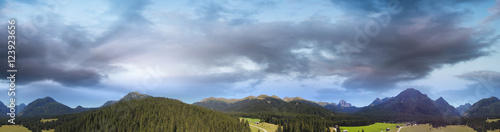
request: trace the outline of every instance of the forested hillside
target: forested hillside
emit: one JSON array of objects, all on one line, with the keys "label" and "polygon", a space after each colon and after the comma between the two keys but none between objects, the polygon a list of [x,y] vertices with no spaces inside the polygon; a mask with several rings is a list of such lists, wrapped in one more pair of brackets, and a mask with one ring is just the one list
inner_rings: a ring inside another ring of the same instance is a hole
[{"label": "forested hillside", "polygon": [[76,119],[65,123],[57,127],[55,131],[58,132],[73,132],[104,131],[178,131],[215,132],[213,131],[227,132],[231,131],[246,132],[250,131],[248,122],[240,122],[238,118],[222,113],[214,111],[198,106],[189,105],[176,100],[157,97],[137,99],[127,101],[120,101],[119,103],[93,111],[86,112]]}]

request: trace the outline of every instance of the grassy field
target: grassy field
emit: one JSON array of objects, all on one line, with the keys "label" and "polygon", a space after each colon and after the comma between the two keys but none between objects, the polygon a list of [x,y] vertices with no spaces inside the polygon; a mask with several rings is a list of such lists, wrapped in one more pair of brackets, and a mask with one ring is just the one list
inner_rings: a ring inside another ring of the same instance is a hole
[{"label": "grassy field", "polygon": [[[258,132],[260,130],[262,132],[263,132],[263,131],[257,128],[255,128],[258,127],[265,129],[268,132],[272,132],[276,131],[277,127],[278,127],[277,125],[264,122],[260,122],[260,120],[260,119],[245,118],[241,117],[239,118],[243,120],[248,120],[250,125],[251,131],[254,132]],[[255,124],[255,122],[259,122],[261,123],[259,124]],[[256,126],[256,127],[252,127],[255,126]]]},{"label": "grassy field", "polygon": [[41,122],[43,123],[53,121],[57,121],[57,119],[42,119]]},{"label": "grassy field", "polygon": [[488,119],[485,121],[489,123],[499,121],[500,119]]},{"label": "grassy field", "polygon": [[[20,125],[4,125],[0,127],[0,132],[31,132],[30,130]],[[54,129],[50,129],[48,130],[42,130],[42,132],[54,132]]]},{"label": "grassy field", "polygon": [[[381,131],[386,132],[386,128],[390,128],[391,130],[388,132],[397,132],[396,125],[404,126],[404,124],[399,124],[381,123],[376,123],[368,126],[356,126],[352,127],[344,126],[340,126],[340,129],[347,130],[349,131],[347,132],[362,132],[363,129],[364,131],[365,132],[379,132]],[[333,130],[333,126],[331,129]]]},{"label": "grassy field", "polygon": [[406,127],[402,128],[400,132],[436,132],[475,132],[472,128],[465,126],[450,126],[437,128],[433,128],[430,126],[426,124],[422,124],[417,126]]},{"label": "grassy field", "polygon": [[20,125],[4,125],[0,127],[0,132],[31,132],[30,130]]},{"label": "grassy field", "polygon": [[253,123],[254,122],[260,122],[260,119],[247,118],[241,117],[239,118],[241,119],[248,120],[248,121]]}]

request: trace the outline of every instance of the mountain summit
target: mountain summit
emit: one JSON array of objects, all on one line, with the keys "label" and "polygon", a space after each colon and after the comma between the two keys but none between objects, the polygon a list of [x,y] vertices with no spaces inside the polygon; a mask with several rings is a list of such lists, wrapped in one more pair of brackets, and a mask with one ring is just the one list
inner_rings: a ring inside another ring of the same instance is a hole
[{"label": "mountain summit", "polygon": [[461,115],[460,114],[457,110],[441,97],[437,99],[434,103],[435,105],[440,111],[443,115],[444,116],[452,116],[456,117]]},{"label": "mountain summit", "polygon": [[28,104],[25,108],[19,115],[20,116],[42,116],[55,115],[72,113],[73,111],[73,109],[69,107],[54,100],[53,98],[49,97],[44,97],[46,98],[41,98],[34,101]]},{"label": "mountain summit", "polygon": [[135,99],[147,98],[152,97],[152,96],[144,94],[141,94],[137,92],[131,92],[129,93],[123,97],[118,101],[113,101],[113,100],[105,102],[101,107],[103,107],[111,105],[117,103],[121,101],[127,101]]},{"label": "mountain summit", "polygon": [[[384,103],[379,104],[371,107],[365,107],[358,112],[359,114],[369,116],[385,117],[402,118],[409,117],[407,118],[424,117],[442,117],[443,115],[440,109],[436,107],[435,102],[426,95],[417,90],[412,88],[408,88],[396,96],[388,100]],[[442,102],[440,99],[436,101],[440,102],[438,103],[449,104]],[[405,120],[404,118],[400,120]],[[443,105],[438,105],[441,106]]]},{"label": "mountain summit", "polygon": [[127,95],[120,99],[120,101],[128,101],[134,99],[138,99],[152,97],[152,96],[144,94],[141,94],[137,92],[131,92],[127,94]]}]

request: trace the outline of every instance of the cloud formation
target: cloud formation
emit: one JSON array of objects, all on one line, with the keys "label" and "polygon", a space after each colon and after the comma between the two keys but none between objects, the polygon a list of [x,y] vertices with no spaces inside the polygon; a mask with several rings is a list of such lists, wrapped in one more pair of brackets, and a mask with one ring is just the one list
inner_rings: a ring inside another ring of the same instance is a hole
[{"label": "cloud formation", "polygon": [[[477,26],[462,26],[470,14],[467,8],[454,8],[462,4],[475,4],[483,1],[433,1],[429,0],[413,1],[402,0],[389,6],[401,6],[401,13],[387,13],[388,1],[382,0],[361,2],[357,1],[340,0],[330,2],[343,13],[342,20],[319,15],[312,15],[306,19],[298,21],[259,21],[254,15],[265,14],[267,10],[250,11],[242,9],[246,6],[265,6],[271,9],[282,3],[265,3],[249,4],[236,9],[214,2],[198,2],[192,12],[165,11],[151,16],[149,7],[155,2],[145,1],[110,1],[106,14],[117,18],[103,33],[96,37],[84,27],[74,24],[64,23],[64,19],[56,14],[51,15],[46,25],[37,27],[40,33],[29,39],[29,44],[19,44],[19,67],[25,83],[43,80],[52,80],[67,86],[91,86],[101,83],[108,75],[121,69],[114,63],[129,63],[145,65],[160,64],[172,75],[164,78],[168,81],[176,81],[199,84],[208,87],[226,85],[253,80],[260,83],[267,78],[276,76],[300,79],[317,78],[328,76],[336,76],[345,78],[340,86],[350,89],[389,89],[401,82],[417,80],[425,77],[431,72],[443,66],[472,60],[489,54],[488,48],[497,42],[498,36],[491,35],[493,31],[477,30]],[[363,45],[356,45],[356,39],[360,34],[369,38],[369,42]],[[385,18],[387,23],[383,23],[380,18]]]}]

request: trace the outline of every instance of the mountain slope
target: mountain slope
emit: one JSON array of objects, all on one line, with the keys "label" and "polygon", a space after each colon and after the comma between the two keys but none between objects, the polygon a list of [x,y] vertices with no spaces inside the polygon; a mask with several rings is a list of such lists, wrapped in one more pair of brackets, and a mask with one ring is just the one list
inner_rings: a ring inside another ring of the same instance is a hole
[{"label": "mountain slope", "polygon": [[496,97],[489,97],[491,98],[482,99],[479,101],[473,104],[467,112],[465,113],[464,114],[465,117],[491,117],[500,115],[500,100]]},{"label": "mountain slope", "polygon": [[381,99],[377,98],[368,106],[373,106],[383,103],[387,102],[388,100],[392,98],[393,97],[388,97]]},{"label": "mountain slope", "polygon": [[129,93],[123,97],[118,101],[108,101],[101,106],[102,107],[108,106],[119,102],[122,101],[127,101],[135,99],[139,99],[144,98],[152,97],[152,96],[144,94],[141,94],[137,92],[131,92]]},{"label": "mountain slope", "polygon": [[25,109],[26,105],[24,103],[20,103],[22,104],[16,105],[16,114],[19,114],[20,113]]},{"label": "mountain slope", "polygon": [[9,113],[9,108],[4,104],[2,104],[4,103],[0,101],[0,112],[3,114],[0,114],[0,117],[5,117],[9,116],[4,113]]},{"label": "mountain slope", "polygon": [[213,111],[202,107],[186,104],[176,100],[157,97],[147,98],[135,99],[127,101],[121,101],[110,106],[101,108],[97,110],[86,113],[77,119],[63,124],[57,127],[54,131],[58,132],[89,131],[209,131],[226,132],[233,131],[250,132],[248,122],[240,122],[239,119],[220,112]]},{"label": "mountain slope", "polygon": [[469,109],[472,105],[469,103],[465,103],[467,104],[461,105],[455,109],[460,113],[458,114],[462,115],[466,112],[468,111],[466,110],[470,110]]},{"label": "mountain slope", "polygon": [[[434,105],[434,101],[430,99],[427,95],[423,94],[419,91],[412,88],[410,88],[403,91],[394,98],[388,100],[384,103],[370,107],[365,107],[360,110],[357,114],[374,117],[398,118],[402,118],[423,117],[442,117],[442,114],[438,108]],[[405,119],[400,119],[403,120]]]},{"label": "mountain slope", "polygon": [[437,99],[434,103],[435,105],[440,111],[443,115],[443,116],[447,116],[456,117],[460,116],[459,112],[452,106],[446,101],[441,97]]},{"label": "mountain slope", "polygon": [[73,111],[73,109],[54,100],[54,99],[50,97],[46,97],[44,98],[38,99],[30,103],[26,107],[19,115],[20,116],[44,116],[55,115],[72,113]]}]

